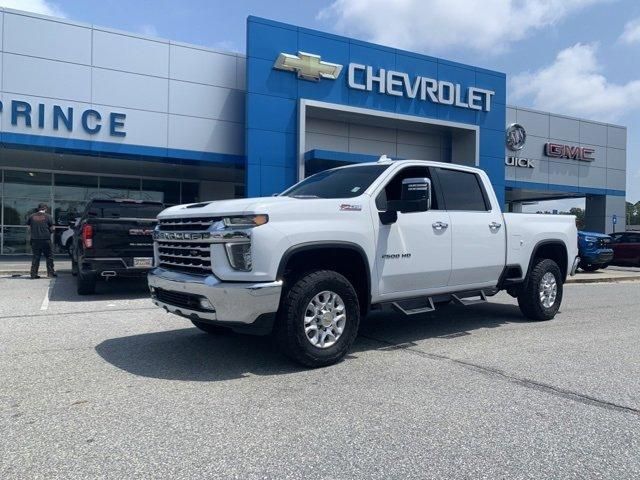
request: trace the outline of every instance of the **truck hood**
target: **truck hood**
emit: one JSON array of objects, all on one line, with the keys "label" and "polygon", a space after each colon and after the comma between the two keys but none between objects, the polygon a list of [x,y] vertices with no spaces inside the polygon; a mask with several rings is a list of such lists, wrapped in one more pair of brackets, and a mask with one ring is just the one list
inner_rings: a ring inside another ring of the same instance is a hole
[{"label": "truck hood", "polygon": [[580,237],[591,236],[597,238],[609,238],[609,235],[600,233],[598,232],[582,231],[578,231],[579,238]]},{"label": "truck hood", "polygon": [[241,199],[215,201],[169,207],[160,213],[159,218],[213,216],[228,216],[267,213],[270,208],[283,205],[289,203],[301,201],[293,198],[277,196],[279,197],[264,197]]}]

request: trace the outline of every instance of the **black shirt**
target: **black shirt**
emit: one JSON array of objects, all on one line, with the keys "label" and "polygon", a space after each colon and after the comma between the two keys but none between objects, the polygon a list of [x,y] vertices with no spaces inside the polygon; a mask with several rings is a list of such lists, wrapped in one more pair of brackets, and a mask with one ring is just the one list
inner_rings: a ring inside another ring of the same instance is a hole
[{"label": "black shirt", "polygon": [[31,240],[50,240],[51,228],[53,225],[53,221],[50,215],[42,212],[37,212],[32,214],[27,221],[27,225],[29,225],[31,230]]}]

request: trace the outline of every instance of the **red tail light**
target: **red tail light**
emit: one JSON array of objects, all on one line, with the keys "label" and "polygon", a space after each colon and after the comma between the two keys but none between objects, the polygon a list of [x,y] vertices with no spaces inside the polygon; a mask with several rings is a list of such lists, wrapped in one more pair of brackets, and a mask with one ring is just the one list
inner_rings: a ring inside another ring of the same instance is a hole
[{"label": "red tail light", "polygon": [[84,248],[92,248],[93,244],[93,229],[92,225],[86,224],[85,224],[82,229],[82,240]]}]

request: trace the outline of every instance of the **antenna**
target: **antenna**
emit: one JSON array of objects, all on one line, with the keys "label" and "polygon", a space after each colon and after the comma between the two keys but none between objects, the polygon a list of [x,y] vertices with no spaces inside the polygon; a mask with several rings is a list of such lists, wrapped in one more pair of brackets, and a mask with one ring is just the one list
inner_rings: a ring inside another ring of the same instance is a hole
[{"label": "antenna", "polygon": [[385,154],[384,154],[382,155],[381,155],[378,161],[380,163],[384,163],[393,161]]}]

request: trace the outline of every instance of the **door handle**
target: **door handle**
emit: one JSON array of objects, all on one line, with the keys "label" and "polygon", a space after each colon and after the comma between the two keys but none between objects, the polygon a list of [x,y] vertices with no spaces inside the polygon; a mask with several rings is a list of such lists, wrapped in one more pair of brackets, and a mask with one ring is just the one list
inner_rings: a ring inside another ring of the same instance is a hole
[{"label": "door handle", "polygon": [[489,224],[489,228],[493,231],[495,231],[501,228],[501,223],[499,223],[494,221]]},{"label": "door handle", "polygon": [[439,221],[436,222],[432,224],[433,229],[438,230],[443,230],[447,228],[448,228],[448,223]]}]

